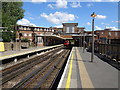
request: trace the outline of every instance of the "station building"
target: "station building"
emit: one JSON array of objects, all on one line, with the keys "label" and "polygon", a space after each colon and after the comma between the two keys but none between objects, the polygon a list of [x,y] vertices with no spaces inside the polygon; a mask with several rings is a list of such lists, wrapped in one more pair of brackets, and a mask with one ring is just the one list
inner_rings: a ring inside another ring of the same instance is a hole
[{"label": "station building", "polygon": [[15,26],[16,34],[16,40],[19,40],[28,39],[30,43],[32,43],[36,45],[37,46],[46,46],[58,44],[63,43],[63,39],[60,37],[54,34],[56,31],[55,32],[56,29],[51,28],[53,27],[48,28],[44,27],[40,27],[26,26]]},{"label": "station building", "polygon": [[37,46],[47,46],[59,44],[64,44],[62,43],[66,40],[70,40],[74,45],[79,46],[83,46],[83,41],[90,42],[91,42],[92,34],[90,34],[85,31],[85,27],[78,27],[78,23],[62,23],[63,27],[62,28],[52,27],[38,27],[28,26],[24,26],[18,25],[20,26],[15,26],[16,34],[16,40],[21,40],[26,38],[30,41],[28,42],[35,44]]},{"label": "station building", "polygon": [[120,44],[120,30],[113,30],[109,29],[105,29],[103,30],[96,30],[95,33],[97,35],[96,40],[98,40],[103,44]]}]

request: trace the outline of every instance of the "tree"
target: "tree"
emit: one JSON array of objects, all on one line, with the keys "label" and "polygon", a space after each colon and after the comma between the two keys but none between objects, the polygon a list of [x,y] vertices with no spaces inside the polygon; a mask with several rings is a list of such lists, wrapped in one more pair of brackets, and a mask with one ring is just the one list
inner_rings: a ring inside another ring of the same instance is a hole
[{"label": "tree", "polygon": [[[15,39],[15,35],[16,37],[15,33],[17,32],[14,31],[14,27],[19,19],[22,19],[24,16],[24,10],[22,9],[23,3],[24,2],[2,2],[2,27],[8,27],[7,32],[4,32],[4,30],[2,35],[3,41],[8,41],[8,42],[14,39]],[[14,32],[11,32],[12,31]]]}]

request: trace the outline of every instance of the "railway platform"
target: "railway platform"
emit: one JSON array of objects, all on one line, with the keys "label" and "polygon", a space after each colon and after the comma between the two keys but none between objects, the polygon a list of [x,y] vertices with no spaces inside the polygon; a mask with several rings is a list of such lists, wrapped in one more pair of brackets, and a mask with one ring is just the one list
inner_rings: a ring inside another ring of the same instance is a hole
[{"label": "railway platform", "polygon": [[51,49],[57,47],[62,46],[62,44],[59,45],[49,46],[37,47],[25,49],[21,49],[20,51],[12,51],[0,52],[0,61],[6,59],[14,57],[21,56],[27,54],[36,52],[44,50]]},{"label": "railway platform", "polygon": [[16,54],[28,52],[40,49],[46,48],[48,46],[45,46],[41,47],[34,47],[26,49],[17,50],[13,50],[9,51],[0,52],[0,58],[14,55]]},{"label": "railway platform", "polygon": [[84,54],[83,51],[80,47],[73,47],[71,53],[69,57],[65,68],[63,72],[63,75],[62,75],[59,83],[57,89],[64,88],[108,88],[112,90],[114,89],[112,88],[117,88],[113,90],[117,90],[119,86],[118,80],[119,81],[118,75],[119,71],[107,63],[101,60],[96,56],[94,54],[94,58],[93,62],[90,62],[90,59],[91,53],[84,51]]}]

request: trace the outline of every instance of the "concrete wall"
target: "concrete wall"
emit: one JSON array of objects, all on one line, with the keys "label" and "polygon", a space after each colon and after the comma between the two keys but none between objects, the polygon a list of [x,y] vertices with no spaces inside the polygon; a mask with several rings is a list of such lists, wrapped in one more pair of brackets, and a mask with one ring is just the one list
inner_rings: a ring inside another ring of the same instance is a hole
[{"label": "concrete wall", "polygon": [[[5,42],[4,45],[5,51],[9,51],[12,50],[12,43],[8,42]],[[19,50],[20,49],[20,45],[19,42],[13,42],[13,50]],[[29,43],[27,42],[21,42],[21,46],[29,47]]]}]

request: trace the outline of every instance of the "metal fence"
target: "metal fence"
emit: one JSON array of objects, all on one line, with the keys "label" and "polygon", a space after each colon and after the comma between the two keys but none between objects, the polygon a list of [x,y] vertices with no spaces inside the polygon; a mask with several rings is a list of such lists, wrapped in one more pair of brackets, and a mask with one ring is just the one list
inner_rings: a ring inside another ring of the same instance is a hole
[{"label": "metal fence", "polygon": [[116,59],[116,61],[120,61],[120,44],[99,44],[98,51],[99,53],[108,57],[112,59]]}]

